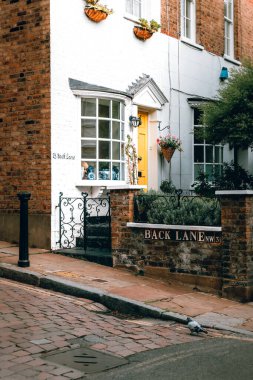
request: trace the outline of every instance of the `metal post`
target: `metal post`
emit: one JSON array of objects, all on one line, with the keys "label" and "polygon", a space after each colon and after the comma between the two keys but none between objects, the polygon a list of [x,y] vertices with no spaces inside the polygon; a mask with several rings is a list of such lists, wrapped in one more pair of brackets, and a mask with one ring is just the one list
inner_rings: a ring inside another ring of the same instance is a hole
[{"label": "metal post", "polygon": [[30,200],[31,194],[32,193],[25,192],[21,192],[23,193],[18,193],[17,195],[20,201],[20,228],[19,249],[19,257],[18,266],[23,267],[29,267],[30,265],[29,259],[28,242],[28,201]]}]

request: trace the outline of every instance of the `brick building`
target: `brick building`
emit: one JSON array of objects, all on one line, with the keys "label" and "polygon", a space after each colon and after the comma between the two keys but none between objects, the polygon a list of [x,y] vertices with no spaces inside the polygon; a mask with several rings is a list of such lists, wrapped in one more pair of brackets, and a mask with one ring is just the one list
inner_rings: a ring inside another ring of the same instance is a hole
[{"label": "brick building", "polygon": [[[90,21],[84,13],[85,0],[74,0],[57,0],[6,0],[0,2],[0,53],[1,57],[0,88],[0,239],[18,241],[18,202],[16,194],[25,190],[31,192],[30,211],[30,245],[56,248],[58,239],[58,196],[61,191],[71,196],[79,196],[83,190],[95,197],[104,188],[113,184],[123,185],[129,181],[124,151],[124,144],[128,133],[136,144],[140,159],[138,165],[139,183],[157,189],[163,179],[170,177],[177,187],[189,189],[200,168],[208,172],[221,166],[223,161],[230,161],[232,154],[228,149],[219,146],[215,148],[194,140],[192,132],[194,127],[198,128],[198,106],[200,102],[214,98],[220,85],[220,73],[223,66],[229,71],[233,68],[239,68],[244,59],[253,59],[252,28],[253,0],[217,0],[211,3],[207,0],[108,0],[107,3],[115,12],[100,24]],[[170,131],[182,139],[183,153],[176,152],[170,165],[165,161],[157,148],[156,137]],[[161,22],[161,32],[155,33],[148,41],[139,41],[132,32],[140,16]],[[242,151],[239,162],[252,172],[253,164],[250,152]],[[140,129],[129,126],[129,117],[142,115],[143,124]],[[92,168],[90,176],[83,177],[84,164]]]}]

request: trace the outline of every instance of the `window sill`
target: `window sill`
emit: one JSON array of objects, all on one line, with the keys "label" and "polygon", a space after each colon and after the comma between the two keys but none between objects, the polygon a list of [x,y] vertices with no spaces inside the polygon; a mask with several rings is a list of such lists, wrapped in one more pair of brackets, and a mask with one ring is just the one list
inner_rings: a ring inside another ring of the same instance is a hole
[{"label": "window sill", "polygon": [[241,66],[241,62],[231,57],[224,54],[223,58],[225,58],[223,59],[229,62],[233,63],[239,66]]},{"label": "window sill", "polygon": [[198,44],[191,40],[185,37],[181,37],[180,40],[182,42],[198,50],[203,51],[204,49],[204,47],[203,46]]},{"label": "window sill", "polygon": [[121,186],[126,184],[126,182],[125,181],[107,180],[84,180],[82,181],[81,181],[74,186],[79,187],[99,187],[116,186]]}]

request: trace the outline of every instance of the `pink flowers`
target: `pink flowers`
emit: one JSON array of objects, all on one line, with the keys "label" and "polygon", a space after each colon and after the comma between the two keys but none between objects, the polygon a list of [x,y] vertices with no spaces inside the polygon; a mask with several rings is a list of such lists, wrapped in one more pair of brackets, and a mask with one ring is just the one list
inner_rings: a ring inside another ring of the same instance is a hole
[{"label": "pink flowers", "polygon": [[182,151],[182,146],[181,148],[182,143],[180,139],[176,136],[171,134],[168,134],[164,136],[159,136],[161,137],[157,138],[157,144],[162,148],[171,148],[177,150]]}]

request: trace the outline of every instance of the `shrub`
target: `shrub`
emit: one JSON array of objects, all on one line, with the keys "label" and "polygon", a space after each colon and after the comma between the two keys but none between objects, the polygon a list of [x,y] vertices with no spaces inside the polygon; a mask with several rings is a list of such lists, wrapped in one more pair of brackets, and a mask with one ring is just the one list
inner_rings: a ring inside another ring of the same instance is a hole
[{"label": "shrub", "polygon": [[179,208],[177,205],[177,197],[159,197],[150,204],[150,208],[147,212],[147,221],[150,223],[161,224],[184,225],[203,225],[207,226],[220,225],[221,221],[221,216],[219,203],[216,199],[193,197],[182,197]]},{"label": "shrub", "polygon": [[160,190],[164,193],[169,194],[175,194],[176,190],[176,188],[171,181],[166,180],[162,181],[162,182],[160,186]]}]

